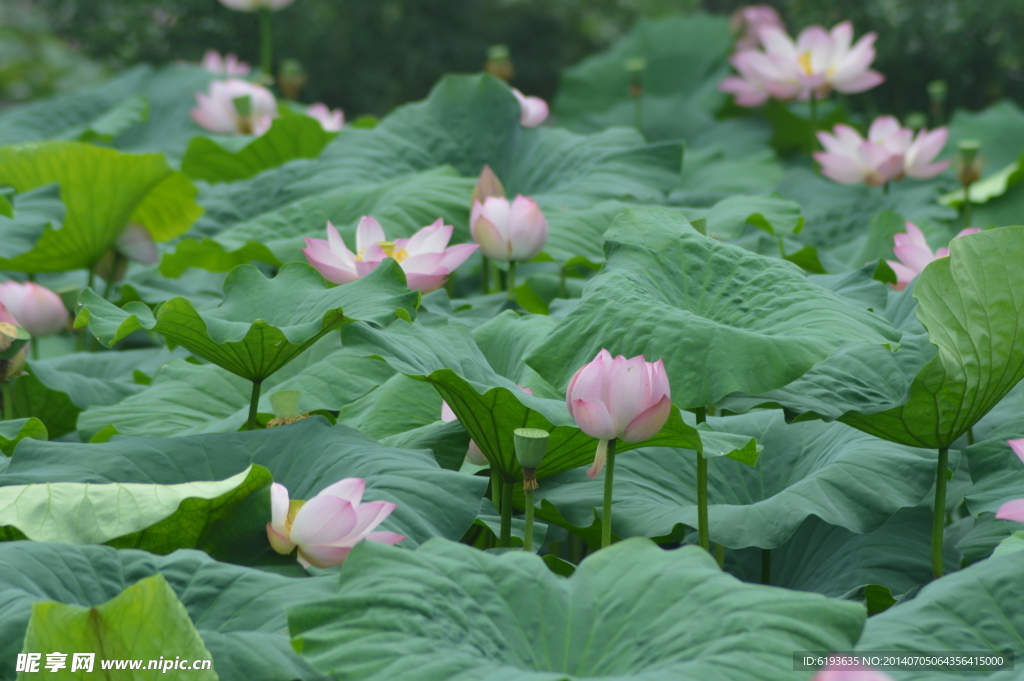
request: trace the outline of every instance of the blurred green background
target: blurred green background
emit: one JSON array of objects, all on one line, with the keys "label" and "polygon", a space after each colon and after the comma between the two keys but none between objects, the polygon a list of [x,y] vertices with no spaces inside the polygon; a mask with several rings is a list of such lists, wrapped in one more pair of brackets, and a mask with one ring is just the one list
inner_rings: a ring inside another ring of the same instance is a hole
[{"label": "blurred green background", "polygon": [[[748,3],[731,0],[298,0],[290,7],[274,15],[275,58],[299,59],[310,77],[301,98],[343,107],[350,120],[361,114],[382,115],[403,102],[422,98],[443,73],[480,71],[489,45],[502,42],[510,47],[516,72],[511,83],[525,92],[551,99],[558,87],[561,70],[608,46],[640,17],[699,11],[727,13]],[[0,106],[82,87],[138,62],[160,64],[181,60],[197,61],[207,48],[236,52],[251,64],[258,61],[257,16],[231,11],[214,0],[0,0]],[[884,112],[900,115],[929,109],[926,83],[938,78],[948,82],[947,108],[980,109],[1004,96],[1024,104],[1024,0],[771,0],[793,33],[813,23],[829,26],[843,19],[853,20],[857,38],[871,29],[879,34],[876,68],[886,75],[887,83],[850,101],[854,108],[868,114]]]}]

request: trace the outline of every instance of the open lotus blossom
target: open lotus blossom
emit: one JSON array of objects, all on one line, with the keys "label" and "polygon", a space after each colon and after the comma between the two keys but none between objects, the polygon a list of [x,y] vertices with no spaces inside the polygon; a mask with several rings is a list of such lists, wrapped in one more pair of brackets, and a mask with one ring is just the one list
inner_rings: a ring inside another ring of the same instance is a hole
[{"label": "open lotus blossom", "polygon": [[326,104],[318,102],[307,107],[306,111],[306,115],[318,120],[325,131],[332,132],[341,131],[344,125],[344,115],[342,109],[337,109],[331,110]]},{"label": "open lotus blossom", "polygon": [[220,0],[222,4],[231,9],[246,12],[253,12],[261,10],[277,11],[286,7],[292,4],[295,0]]},{"label": "open lotus blossom", "polygon": [[900,180],[907,176],[917,179],[928,179],[936,176],[948,167],[949,161],[933,162],[944,146],[948,136],[947,128],[940,128],[930,132],[922,128],[915,137],[913,130],[901,126],[894,116],[881,116],[874,120],[865,139],[852,127],[843,124],[835,125],[832,135],[821,130],[817,135],[825,151],[814,153],[814,158],[821,166],[823,175],[843,184],[857,184],[864,182],[873,186],[880,186],[892,180]]},{"label": "open lotus blossom", "polygon": [[736,95],[736,104],[749,107],[759,106],[770,98],[786,101],[796,99],[807,100],[813,95],[818,98],[827,97],[833,89],[843,93],[858,93],[876,86],[884,81],[884,76],[869,68],[875,56],[874,42],[877,36],[871,32],[852,45],[853,29],[851,22],[842,22],[829,31],[820,26],[812,26],[802,31],[795,42],[781,27],[769,25],[759,28],[757,32],[764,50],[750,49],[739,51],[729,59],[740,75],[727,78],[719,85],[721,90]]},{"label": "open lotus blossom", "polygon": [[548,105],[542,98],[530,96],[526,96],[517,89],[512,87],[512,92],[519,101],[521,109],[520,124],[524,127],[532,128],[538,126],[546,120],[549,114],[549,109]]},{"label": "open lotus blossom", "polygon": [[583,432],[600,440],[597,454],[588,474],[592,479],[603,469],[607,452],[607,441],[614,438],[629,442],[639,442],[653,437],[666,423],[672,408],[669,384],[662,359],[652,364],[641,355],[628,359],[621,355],[614,358],[603,348],[594,360],[580,368],[571,379],[567,388],[566,401],[570,413]]},{"label": "open lotus blossom", "polygon": [[536,202],[518,194],[512,202],[501,196],[489,196],[484,201],[474,200],[471,212],[471,233],[485,255],[494,260],[505,262],[523,262],[531,260],[543,249],[548,237],[548,228],[546,219]]},{"label": "open lotus blossom", "polygon": [[893,681],[892,677],[882,672],[857,665],[829,668],[823,669],[814,676],[811,681]]},{"label": "open lotus blossom", "polygon": [[[465,459],[468,462],[474,465],[483,466],[489,465],[489,461],[474,441],[470,440]],[[442,406],[441,417],[443,422],[449,422],[457,420],[457,417],[446,401],[442,401]],[[523,388],[520,384],[519,388],[525,393],[531,395],[534,393],[528,388]]]},{"label": "open lotus blossom", "polygon": [[33,336],[40,337],[51,335],[67,329],[69,313],[60,297],[52,291],[38,284],[32,282],[22,283],[14,281],[8,281],[0,284],[0,302],[16,321],[16,325],[22,327]]},{"label": "open lotus blossom", "polygon": [[475,244],[448,245],[453,229],[452,225],[445,225],[440,217],[433,225],[422,228],[410,238],[388,241],[379,221],[365,215],[360,221],[356,231],[356,253],[352,253],[345,245],[333,224],[327,223],[327,240],[306,238],[307,248],[303,249],[308,261],[329,281],[338,284],[349,283],[369,274],[386,258],[393,258],[401,265],[410,288],[426,293],[435,290],[444,284],[448,275],[461,265],[479,247]]},{"label": "open lotus blossom", "polygon": [[388,531],[372,532],[396,508],[395,504],[382,501],[361,503],[366,482],[359,478],[346,478],[324,489],[309,501],[291,501],[286,487],[278,483],[273,484],[271,490],[271,521],[267,526],[267,535],[273,549],[279,554],[288,555],[298,546],[297,560],[304,566],[328,567],[342,564],[353,546],[364,540],[392,545],[403,540],[404,536]]},{"label": "open lotus blossom", "polygon": [[196,93],[198,106],[191,111],[191,116],[196,123],[210,132],[221,134],[251,134],[259,136],[269,130],[273,120],[277,115],[277,103],[272,93],[264,87],[244,80],[232,79],[211,82],[209,93]]},{"label": "open lotus blossom", "polygon": [[776,27],[784,31],[785,26],[777,11],[773,7],[766,5],[750,5],[738,9],[731,15],[730,26],[734,34],[738,36],[734,47],[737,51],[760,48],[760,38],[759,33],[760,29],[768,27]]},{"label": "open lotus blossom", "polygon": [[[906,233],[894,235],[895,246],[893,250],[899,262],[887,261],[897,277],[897,284],[892,286],[897,290],[902,290],[932,262],[937,259],[949,256],[949,248],[941,248],[933,253],[920,229],[908,220],[905,224]],[[959,232],[954,238],[958,238],[982,231],[978,228],[967,228]]]},{"label": "open lotus blossom", "polygon": [[217,51],[213,49],[209,49],[204,55],[201,65],[204,69],[214,74],[232,76],[244,76],[250,74],[251,68],[249,64],[238,59],[237,55],[233,53],[229,53],[223,56]]}]

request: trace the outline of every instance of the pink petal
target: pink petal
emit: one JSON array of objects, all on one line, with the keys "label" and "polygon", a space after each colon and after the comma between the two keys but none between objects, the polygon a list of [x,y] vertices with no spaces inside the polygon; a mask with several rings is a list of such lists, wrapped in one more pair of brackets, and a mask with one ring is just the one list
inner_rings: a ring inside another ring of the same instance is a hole
[{"label": "pink petal", "polygon": [[1022,462],[1024,462],[1024,439],[1015,439],[1011,440],[1008,440],[1007,443]]},{"label": "pink petal", "polygon": [[329,542],[333,544],[344,544],[349,545],[360,539],[367,533],[375,528],[389,516],[396,509],[396,504],[382,501],[361,504],[355,508],[357,516],[357,522],[350,530],[347,535],[339,540]]},{"label": "pink petal", "polygon": [[443,422],[449,422],[456,421],[457,417],[446,401],[442,401],[442,405],[441,418]]},{"label": "pink petal", "polygon": [[318,495],[302,506],[292,523],[291,539],[302,547],[320,544],[330,544],[346,537],[357,522],[358,517],[351,503],[338,497],[326,495]]},{"label": "pink petal", "polygon": [[287,535],[286,521],[290,506],[289,492],[285,486],[275,482],[271,487],[271,507],[272,517],[271,524],[275,530],[283,535]]},{"label": "pink petal", "polygon": [[834,86],[837,91],[848,94],[852,94],[862,92],[872,88],[884,82],[885,78],[878,72],[871,70],[862,73],[845,80],[840,83],[834,83]]},{"label": "pink petal", "polygon": [[917,276],[918,272],[912,270],[897,262],[886,260],[887,263],[897,276],[897,283],[893,287],[896,291],[901,291]]},{"label": "pink petal", "polygon": [[616,431],[614,423],[610,414],[604,403],[592,400],[574,399],[571,412],[581,430],[588,435],[601,439],[610,439],[616,437]]},{"label": "pink petal", "polygon": [[982,230],[980,228],[973,227],[969,228],[966,228],[962,230],[953,237],[958,238],[972,234],[981,232]]},{"label": "pink petal", "polygon": [[343,564],[351,550],[351,546],[342,547],[323,545],[305,545],[300,547],[298,557],[300,564],[307,568],[311,565],[321,568],[331,567]]},{"label": "pink petal", "polygon": [[459,244],[447,248],[444,252],[440,267],[450,272],[452,272],[464,263],[476,250],[481,247],[477,244]]},{"label": "pink petal", "polygon": [[615,433],[620,436],[624,433],[626,428],[634,418],[649,406],[647,400],[650,394],[650,377],[642,355],[614,364],[611,375],[606,377],[607,384],[607,408],[614,424]]},{"label": "pink petal", "polygon": [[269,543],[275,552],[282,555],[288,555],[295,549],[296,545],[286,534],[283,534],[275,529],[272,523],[268,523],[266,529]]},{"label": "pink petal", "polygon": [[479,447],[472,439],[470,442],[465,457],[466,461],[474,465],[481,466],[485,466],[489,465],[489,461],[486,456]]},{"label": "pink petal", "polygon": [[604,467],[607,456],[608,439],[601,439],[597,446],[593,463],[590,469],[588,469],[587,475],[592,479],[596,477]]},{"label": "pink petal", "polygon": [[670,397],[665,395],[656,403],[639,414],[629,423],[621,437],[624,442],[639,442],[649,439],[655,435],[663,428],[671,413],[672,405]]},{"label": "pink petal", "polygon": [[530,260],[542,250],[548,238],[548,228],[546,219],[536,202],[519,194],[511,205],[509,220],[510,260],[517,262],[525,262]]},{"label": "pink petal", "polygon": [[413,256],[422,253],[433,253],[442,252],[449,243],[454,226],[443,224],[443,219],[439,219],[434,224],[421,229],[412,236],[404,246],[409,255]]},{"label": "pink petal", "polygon": [[356,234],[357,253],[362,254],[372,245],[386,241],[386,236],[379,222],[375,219],[369,216],[363,216],[358,223]]},{"label": "pink petal", "polygon": [[405,536],[393,532],[383,531],[372,532],[365,535],[365,540],[384,544],[393,545],[405,539]]},{"label": "pink petal", "polygon": [[501,233],[499,229],[490,219],[482,215],[472,225],[471,232],[474,239],[480,247],[482,253],[493,260],[502,261],[508,261],[510,254],[510,246]]},{"label": "pink petal", "polygon": [[345,478],[321,490],[317,495],[324,495],[336,497],[343,499],[347,501],[354,506],[358,506],[362,499],[365,488],[365,481],[360,478]]},{"label": "pink petal", "polygon": [[998,519],[1004,519],[1024,523],[1024,499],[1017,499],[1004,503],[998,510],[995,517]]},{"label": "pink petal", "polygon": [[301,250],[309,262],[324,278],[333,283],[338,284],[350,283],[361,277],[355,268],[347,268],[331,250],[326,246],[324,241],[306,238],[307,248]]},{"label": "pink petal", "polygon": [[930,179],[939,175],[952,163],[948,160],[937,163],[921,166],[914,166],[906,170],[906,175],[915,179]]},{"label": "pink petal", "polygon": [[897,119],[893,116],[878,116],[872,123],[869,129],[868,140],[877,142],[882,140],[901,131],[902,127]]}]

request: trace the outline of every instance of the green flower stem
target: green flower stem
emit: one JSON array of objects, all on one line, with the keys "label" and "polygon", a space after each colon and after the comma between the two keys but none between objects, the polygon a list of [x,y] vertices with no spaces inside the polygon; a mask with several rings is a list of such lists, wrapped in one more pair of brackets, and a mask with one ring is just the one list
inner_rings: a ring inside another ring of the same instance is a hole
[{"label": "green flower stem", "polygon": [[973,431],[973,425],[968,430],[966,435],[967,439],[968,446],[975,444],[975,437]]},{"label": "green flower stem", "polygon": [[258,404],[260,396],[262,381],[253,381],[253,386],[251,396],[248,419],[247,430],[256,430],[258,426],[257,415]]},{"label": "green flower stem", "polygon": [[260,10],[261,49],[260,48],[261,62],[261,68],[265,75],[272,78],[272,49],[271,26],[270,11],[264,8]]},{"label": "green flower stem", "polygon": [[607,455],[605,469],[605,478],[602,523],[602,548],[609,546],[611,541],[612,500],[615,456],[617,440],[613,438],[608,441],[607,448]]},{"label": "green flower stem", "polygon": [[722,544],[717,544],[716,542],[714,549],[714,554],[716,561],[721,569],[724,569],[725,555],[725,546]]},{"label": "green flower stem", "polygon": [[490,293],[491,277],[491,269],[490,260],[487,256],[483,256],[482,259],[481,270],[482,288],[482,292],[485,296]]},{"label": "green flower stem", "polygon": [[634,105],[634,127],[638,132],[643,133],[643,113],[642,94],[633,95]]},{"label": "green flower stem", "polygon": [[[708,515],[708,477],[707,460],[702,453],[697,453],[697,489],[698,511],[698,533],[699,545],[706,550],[710,550]],[[706,410],[703,406],[696,410],[696,422],[700,424],[706,422]]]},{"label": "green flower stem", "polygon": [[3,382],[2,394],[3,404],[3,416],[4,420],[14,420],[13,397],[13,379],[9,379]]},{"label": "green flower stem", "polygon": [[516,263],[515,261],[510,261],[507,279],[507,296],[509,301],[515,302],[516,298],[515,285]]},{"label": "green flower stem", "polygon": [[501,519],[500,539],[499,544],[500,547],[507,548],[511,546],[511,531],[513,504],[512,505],[513,483],[509,481],[503,481],[502,488]]},{"label": "green flower stem", "polygon": [[527,490],[525,493],[525,519],[524,540],[523,550],[527,552],[532,552],[534,523],[534,490]]},{"label": "green flower stem", "polygon": [[115,251],[113,262],[111,267],[110,278],[106,283],[103,295],[104,299],[109,301],[115,287],[119,269],[124,261],[124,256]]},{"label": "green flower stem", "polygon": [[970,191],[971,183],[966,183],[963,185],[964,195],[964,201],[962,206],[962,210],[964,218],[964,227],[966,228],[971,226],[972,214],[972,205],[970,197]]},{"label": "green flower stem", "polygon": [[946,517],[945,510],[948,462],[948,448],[939,448],[938,453],[938,462],[936,470],[936,485],[933,515],[931,555],[932,561],[933,577],[937,579],[943,576],[944,567],[943,562],[943,535]]},{"label": "green flower stem", "polygon": [[761,580],[762,584],[769,585],[771,584],[771,549],[761,549]]}]

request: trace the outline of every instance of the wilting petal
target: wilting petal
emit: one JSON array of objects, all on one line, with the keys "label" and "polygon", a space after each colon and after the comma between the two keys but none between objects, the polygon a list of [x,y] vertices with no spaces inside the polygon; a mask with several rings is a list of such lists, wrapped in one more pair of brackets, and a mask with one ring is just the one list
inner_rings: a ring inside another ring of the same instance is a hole
[{"label": "wilting petal", "polygon": [[593,479],[600,473],[604,466],[606,461],[607,455],[608,439],[601,439],[598,443],[595,454],[595,458],[591,467],[586,474]]}]

